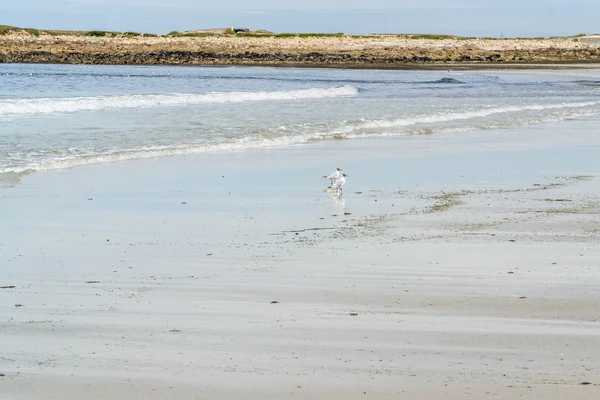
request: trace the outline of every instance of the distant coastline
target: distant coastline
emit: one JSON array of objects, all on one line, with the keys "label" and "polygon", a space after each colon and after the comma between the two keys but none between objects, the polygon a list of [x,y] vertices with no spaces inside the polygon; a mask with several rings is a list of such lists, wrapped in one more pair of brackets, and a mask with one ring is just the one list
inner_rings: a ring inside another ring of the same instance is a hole
[{"label": "distant coastline", "polygon": [[104,32],[46,31],[0,26],[0,62],[13,63],[96,64],[135,65],[192,65],[225,66],[230,65],[352,68],[393,68],[400,69],[423,68],[531,68],[533,63],[538,67],[559,67],[555,64],[600,63],[600,35],[580,35],[571,37],[494,39],[490,38],[469,38],[445,35],[378,34],[374,35],[314,34],[274,34],[264,31],[234,33],[228,29],[207,31],[173,32],[163,36],[133,32]]}]

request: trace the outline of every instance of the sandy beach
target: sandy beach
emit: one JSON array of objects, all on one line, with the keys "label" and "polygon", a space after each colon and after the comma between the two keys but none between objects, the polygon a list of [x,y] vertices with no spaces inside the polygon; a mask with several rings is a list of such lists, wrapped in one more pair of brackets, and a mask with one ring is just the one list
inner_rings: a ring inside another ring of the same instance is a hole
[{"label": "sandy beach", "polygon": [[[510,129],[387,138],[325,141],[290,147],[158,158],[22,175],[0,186],[0,350],[0,397],[7,400],[202,399],[600,399],[600,351],[599,190],[598,121],[591,118]],[[323,176],[338,165],[350,175],[341,200],[326,192]]]},{"label": "sandy beach", "polygon": [[114,33],[101,37],[86,36],[86,32],[36,31],[37,36],[22,30],[14,30],[0,36],[0,62],[13,63],[104,64],[161,65],[244,65],[379,68],[423,68],[474,67],[483,68],[487,65],[500,66],[507,68],[525,68],[528,64],[579,63],[598,63],[600,59],[600,35],[551,38],[469,38],[433,35],[378,35],[302,36],[292,35],[284,37],[273,35],[213,35],[193,37],[185,36],[129,36]]}]

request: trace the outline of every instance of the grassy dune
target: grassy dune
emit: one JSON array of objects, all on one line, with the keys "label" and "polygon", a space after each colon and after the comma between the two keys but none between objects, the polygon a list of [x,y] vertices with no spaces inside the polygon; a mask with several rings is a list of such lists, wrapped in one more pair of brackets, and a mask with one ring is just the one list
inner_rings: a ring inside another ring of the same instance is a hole
[{"label": "grassy dune", "polygon": [[[452,39],[457,40],[478,39],[475,37],[471,37],[443,34],[399,33],[378,33],[359,35],[355,34],[337,33],[305,33],[301,32],[289,33],[275,33],[265,30],[258,30],[236,33],[230,28],[204,30],[184,31],[185,32],[173,31],[165,34],[149,33],[130,31],[123,32],[115,31],[94,30],[88,31],[66,30],[50,30],[31,28],[26,28],[7,25],[0,25],[0,35],[23,32],[35,37],[42,35],[59,36],[81,36],[104,37],[215,37],[229,35],[234,35],[240,37],[251,37],[298,38],[309,38],[340,37],[363,38],[396,37],[407,39],[444,40]],[[535,37],[510,37],[504,38],[485,37],[479,39],[494,40],[539,40],[565,38],[579,39],[578,38],[596,34],[591,34],[581,33],[573,36]]]},{"label": "grassy dune", "polygon": [[274,33],[263,29],[236,33],[232,28],[188,31],[184,32],[173,31],[163,34],[130,31],[122,32],[96,30],[84,31],[44,30],[0,25],[0,62],[25,63],[143,64],[188,65],[258,65],[396,68],[415,66],[441,66],[449,64],[473,65],[480,64],[575,63],[600,62],[600,38],[582,34],[568,37],[536,38],[480,38],[438,34],[420,34],[416,33],[353,35],[342,33]]}]

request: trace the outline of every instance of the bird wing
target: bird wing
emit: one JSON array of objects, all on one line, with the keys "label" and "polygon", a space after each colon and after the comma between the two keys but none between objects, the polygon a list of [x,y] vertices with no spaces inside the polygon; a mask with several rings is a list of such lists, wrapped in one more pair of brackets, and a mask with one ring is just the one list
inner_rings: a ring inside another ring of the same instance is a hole
[{"label": "bird wing", "polygon": [[335,181],[334,180],[333,187],[338,187],[342,186],[345,182],[345,178],[343,176],[339,176]]},{"label": "bird wing", "polygon": [[327,179],[336,179],[338,177],[338,173],[337,171],[325,177]]}]

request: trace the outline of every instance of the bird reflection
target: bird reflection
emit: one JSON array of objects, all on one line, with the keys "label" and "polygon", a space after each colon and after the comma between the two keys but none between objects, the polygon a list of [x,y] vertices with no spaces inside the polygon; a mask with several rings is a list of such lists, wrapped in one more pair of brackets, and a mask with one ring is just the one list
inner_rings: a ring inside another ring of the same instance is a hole
[{"label": "bird reflection", "polygon": [[340,207],[342,211],[344,211],[346,206],[346,204],[345,200],[341,195],[340,193],[334,193],[336,194],[331,194],[329,197],[334,201],[336,205]]}]

